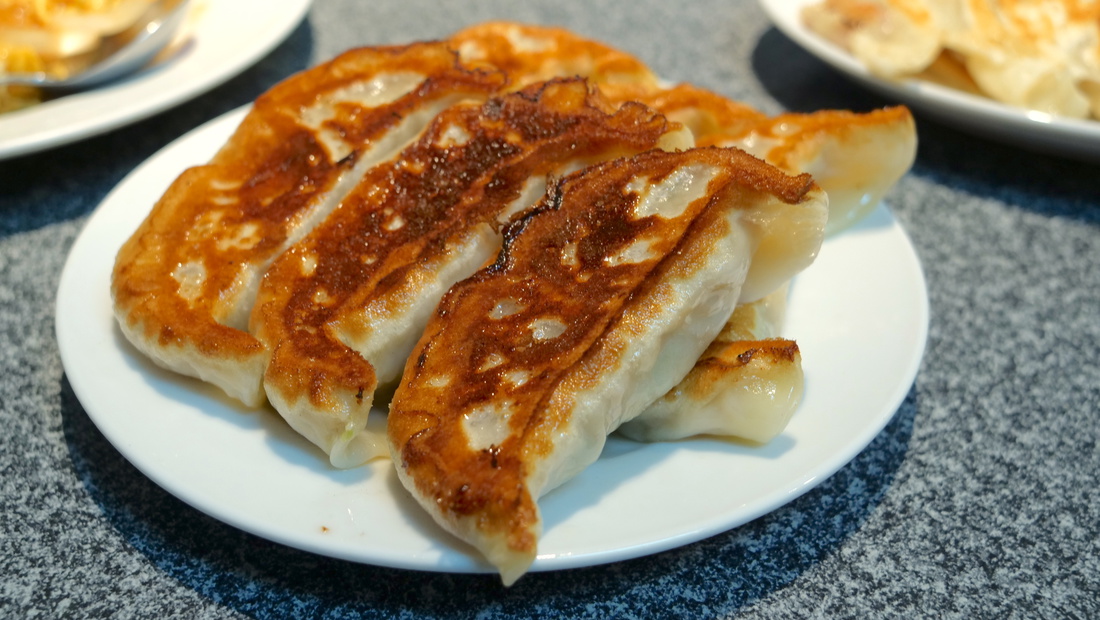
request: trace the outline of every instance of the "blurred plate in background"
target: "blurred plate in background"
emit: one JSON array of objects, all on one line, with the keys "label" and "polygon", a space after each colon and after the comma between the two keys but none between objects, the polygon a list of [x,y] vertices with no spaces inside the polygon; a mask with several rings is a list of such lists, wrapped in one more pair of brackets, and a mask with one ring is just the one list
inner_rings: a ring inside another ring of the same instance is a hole
[{"label": "blurred plate in background", "polygon": [[164,62],[132,77],[95,89],[54,99],[28,108],[0,115],[0,160],[80,140],[148,117],[215,87],[252,65],[282,42],[305,16],[311,0],[192,0],[191,13],[182,29],[180,46]]},{"label": "blurred plate in background", "polygon": [[832,67],[865,86],[892,100],[909,105],[915,110],[961,130],[1001,142],[1039,151],[1081,159],[1100,161],[1100,121],[1060,118],[1039,112],[1026,110],[922,80],[910,79],[891,81],[874,76],[854,57],[807,29],[800,18],[801,8],[820,0],[758,0],[778,29],[804,49]]}]

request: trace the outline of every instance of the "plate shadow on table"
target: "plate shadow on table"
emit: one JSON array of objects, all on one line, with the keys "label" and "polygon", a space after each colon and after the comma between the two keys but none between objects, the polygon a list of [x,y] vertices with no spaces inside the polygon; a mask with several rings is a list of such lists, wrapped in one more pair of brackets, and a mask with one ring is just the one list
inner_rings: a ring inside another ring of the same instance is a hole
[{"label": "plate shadow on table", "polygon": [[522,616],[550,611],[567,616],[609,617],[616,614],[648,615],[661,608],[681,617],[726,616],[786,586],[841,547],[876,512],[906,456],[919,404],[914,389],[891,421],[861,454],[828,480],[786,506],[731,531],[680,548],[639,559],[588,568],[528,574],[506,591],[495,575],[427,573],[374,567],[310,554],[253,536],[194,510],[147,479],[115,450],[86,415],[66,379],[61,379],[62,427],[74,472],[100,510],[107,527],[117,532],[119,548],[129,549],[197,595],[256,618],[316,616],[392,617],[405,612],[427,617],[468,617],[484,611]]},{"label": "plate shadow on table", "polygon": [[[940,122],[914,109],[918,133],[918,155],[911,174],[966,192],[1006,201],[1035,212],[1100,223],[1100,202],[1096,198],[1096,179],[1100,162],[1086,162],[1028,150],[976,136]],[[751,59],[754,72],[763,87],[784,109],[794,112],[811,112],[824,109],[846,109],[866,111],[898,103],[865,89],[803,49],[775,28],[770,28],[759,38]]]},{"label": "plate shadow on table", "polygon": [[311,65],[314,46],[313,33],[307,18],[277,47],[251,67],[208,92],[148,118],[74,143],[0,161],[0,218],[8,229],[0,229],[0,236],[29,231],[86,215],[95,209],[108,192],[131,171],[166,145],[194,128],[227,112],[250,102],[281,80]]}]

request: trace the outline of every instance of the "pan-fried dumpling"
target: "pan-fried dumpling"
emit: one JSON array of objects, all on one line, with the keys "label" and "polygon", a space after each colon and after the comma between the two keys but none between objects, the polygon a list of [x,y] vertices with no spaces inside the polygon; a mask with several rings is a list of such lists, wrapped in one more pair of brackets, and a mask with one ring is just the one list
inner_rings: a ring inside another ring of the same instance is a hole
[{"label": "pan-fried dumpling", "polygon": [[418,139],[402,149],[398,156],[367,171],[357,186],[321,225],[272,264],[263,281],[252,320],[252,332],[274,352],[263,378],[269,400],[295,429],[327,452],[334,466],[349,467],[386,453],[385,441],[365,429],[376,387],[396,380],[433,309],[448,288],[493,259],[500,247],[499,227],[514,214],[534,204],[543,194],[547,178],[593,163],[659,147],[690,147],[690,134],[640,104],[611,108],[579,78],[535,84],[521,91],[489,99],[486,103],[460,103],[440,113]]},{"label": "pan-fried dumpling", "polygon": [[790,113],[767,118],[746,129],[731,128],[706,135],[699,144],[739,147],[791,173],[809,173],[829,195],[830,213],[826,234],[831,235],[846,229],[868,215],[911,167],[916,158],[917,142],[914,120],[908,108],[892,107],[863,113],[835,110],[820,111],[806,114]]},{"label": "pan-fried dumpling", "polygon": [[[737,146],[791,173],[809,172],[829,196],[829,218],[825,233],[833,235],[866,216],[911,166],[916,156],[916,133],[913,118],[904,106],[863,113],[836,111],[768,116],[744,104],[689,84],[668,85],[657,78],[642,62],[620,51],[562,29],[493,21],[468,28],[450,38],[466,62],[501,68],[514,83],[569,72],[588,76],[613,102],[641,101],[692,130],[697,145]],[[797,347],[792,341],[757,343],[764,336],[732,338],[727,330],[688,378],[623,429],[632,438],[653,440],[678,438],[701,432],[740,436],[762,442],[781,431],[801,399],[802,372]]]},{"label": "pan-fried dumpling", "polygon": [[[534,559],[541,527],[536,498],[583,470],[598,457],[608,435],[682,380],[749,291],[774,290],[814,259],[822,239],[828,208],[823,194],[806,174],[795,178],[739,150],[712,148],[673,153],[656,151],[583,169],[551,186],[541,204],[506,229],[504,246],[496,262],[450,289],[437,308],[407,364],[390,406],[388,429],[393,457],[403,484],[440,525],[477,548],[510,584],[525,572]],[[770,251],[784,245],[784,256]]]},{"label": "pan-fried dumpling", "polygon": [[166,368],[211,382],[233,397],[255,407],[264,401],[261,379],[268,352],[262,342],[245,331],[260,278],[271,261],[325,217],[371,166],[389,159],[442,109],[463,98],[484,99],[504,82],[500,74],[463,69],[448,46],[434,43],[354,50],[284,81],[259,98],[234,134],[208,164],[187,170],[174,182],[117,256],[111,285],[115,312],[124,335],[141,351]]},{"label": "pan-fried dumpling", "polygon": [[808,27],[835,44],[848,50],[867,66],[869,71],[877,75],[893,78],[919,73],[930,67],[942,51],[942,39],[939,28],[939,17],[927,1],[919,0],[825,0],[821,3],[809,5],[803,9],[801,17]]},{"label": "pan-fried dumpling", "polygon": [[739,305],[725,326],[684,379],[635,418],[620,427],[617,432],[631,439],[649,442],[675,440],[701,435],[712,435],[739,439],[760,444],[768,443],[783,431],[801,402],[804,380],[799,349],[794,341],[778,337],[782,325],[788,287],[783,287],[756,302]]},{"label": "pan-fried dumpling", "polygon": [[916,129],[911,113],[905,107],[892,107],[863,113],[835,110],[767,116],[743,104],[687,83],[655,90],[638,90],[635,86],[610,85],[603,87],[613,101],[636,100],[654,108],[691,129],[699,146],[733,146],[743,149],[792,174],[808,172],[829,196],[830,214],[826,234],[834,234],[860,220],[878,205],[882,198],[911,167],[916,155]]}]

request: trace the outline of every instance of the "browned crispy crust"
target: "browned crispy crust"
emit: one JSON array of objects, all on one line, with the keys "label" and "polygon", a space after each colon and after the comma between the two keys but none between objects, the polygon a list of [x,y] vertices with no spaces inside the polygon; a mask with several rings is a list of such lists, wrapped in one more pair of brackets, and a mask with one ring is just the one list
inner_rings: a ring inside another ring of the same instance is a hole
[{"label": "browned crispy crust", "polygon": [[[653,152],[596,166],[567,177],[552,188],[540,206],[507,227],[503,252],[495,263],[450,290],[425,331],[392,402],[387,428],[398,466],[438,517],[451,523],[472,518],[483,535],[504,537],[512,551],[534,557],[538,512],[525,480],[555,446],[555,431],[568,425],[570,409],[554,403],[554,393],[567,373],[579,369],[579,381],[596,381],[611,356],[600,347],[601,339],[633,299],[647,295],[663,277],[666,259],[608,266],[606,259],[638,239],[654,240],[653,253],[661,258],[678,254],[677,265],[710,247],[709,237],[723,234],[713,197],[692,204],[687,215],[669,220],[657,216],[632,218],[633,195],[623,190],[630,178],[645,174],[655,183],[685,161],[708,162],[729,175],[721,192],[770,193],[793,205],[800,202],[814,185],[808,175],[792,177],[736,149],[698,149],[676,154]],[[483,403],[513,403],[507,439],[484,449],[473,449],[462,427],[463,415]],[[557,316],[569,329],[552,339],[538,342],[529,326],[532,316]],[[513,299],[523,311],[487,320],[501,299]],[[506,379],[507,373],[523,372],[528,379],[518,387]],[[446,389],[432,389],[431,382],[447,378]]]},{"label": "browned crispy crust", "polygon": [[[436,93],[458,90],[493,91],[502,83],[501,75],[461,69],[453,51],[442,43],[356,49],[284,81],[260,97],[234,134],[208,164],[185,171],[171,186],[117,256],[111,283],[116,312],[127,333],[142,349],[167,362],[181,349],[195,350],[198,357],[223,362],[243,361],[264,355],[264,346],[239,324],[229,324],[240,310],[242,292],[241,269],[254,268],[257,274],[285,248],[288,239],[312,208],[355,163],[355,152],[334,162],[314,131],[301,123],[300,112],[324,93],[336,91],[384,71],[417,71],[433,77],[414,95],[380,107],[367,108],[343,102],[325,126],[354,146],[366,144],[391,129],[410,109]],[[205,273],[200,289],[184,295],[172,272],[178,265],[201,264]],[[251,230],[245,243],[225,243],[228,230]]]},{"label": "browned crispy crust", "polygon": [[[498,227],[498,218],[530,177],[550,174],[570,161],[588,163],[654,148],[672,126],[661,116],[639,104],[613,109],[580,78],[538,83],[518,92],[492,98],[483,104],[458,105],[439,114],[420,138],[393,160],[369,170],[355,191],[315,230],[276,261],[266,274],[253,317],[253,328],[275,349],[264,380],[292,398],[307,397],[323,414],[335,389],[356,392],[368,402],[377,385],[372,365],[330,332],[334,324],[358,333],[372,328],[348,318],[368,303],[384,303],[386,313],[408,312],[408,287],[415,287],[422,269],[445,262],[452,243],[478,226]],[[448,131],[461,126],[468,139],[459,145],[444,140]],[[307,276],[301,272],[302,257],[311,256],[316,265]]]},{"label": "browned crispy crust", "polygon": [[741,372],[754,361],[767,365],[792,364],[801,356],[797,343],[790,339],[777,338],[761,340],[738,340],[728,341],[716,340],[700,358],[690,376],[691,382],[689,396],[701,398],[715,390],[718,384],[732,380],[731,374]]}]

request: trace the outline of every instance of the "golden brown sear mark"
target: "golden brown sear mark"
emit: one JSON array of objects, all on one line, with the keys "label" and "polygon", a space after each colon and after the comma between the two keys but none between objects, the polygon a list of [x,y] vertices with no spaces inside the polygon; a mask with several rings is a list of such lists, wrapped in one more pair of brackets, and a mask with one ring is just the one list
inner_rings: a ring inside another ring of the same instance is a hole
[{"label": "golden brown sear mark", "polygon": [[639,104],[612,109],[580,79],[563,79],[538,84],[482,102],[461,102],[439,113],[423,133],[393,158],[369,170],[356,187],[312,233],[276,260],[264,278],[252,323],[253,329],[274,351],[263,380],[270,399],[281,413],[331,454],[363,429],[378,381],[394,380],[424,321],[449,284],[475,271],[500,248],[497,230],[515,212],[530,205],[523,200],[529,184],[590,163],[654,148],[674,127],[661,116]]},{"label": "golden brown sear mark", "polygon": [[[597,455],[605,435],[638,410],[596,414],[573,401],[611,381],[636,360],[625,341],[650,337],[671,322],[710,303],[709,290],[696,291],[687,300],[677,295],[674,283],[690,279],[721,252],[735,205],[759,204],[762,194],[789,204],[800,204],[814,187],[808,176],[791,177],[737,149],[697,149],[678,153],[651,152],[586,168],[551,185],[543,202],[507,227],[503,249],[495,262],[449,290],[428,325],[391,404],[388,428],[396,462],[406,485],[445,527],[479,547],[501,570],[507,582],[522,573],[533,558],[540,524],[535,500],[548,483],[547,462],[571,461],[569,441],[589,444],[566,469],[579,468]],[[711,311],[714,330],[688,351],[687,370],[725,322],[737,297],[735,290]],[[659,377],[669,389],[680,377]]]}]

